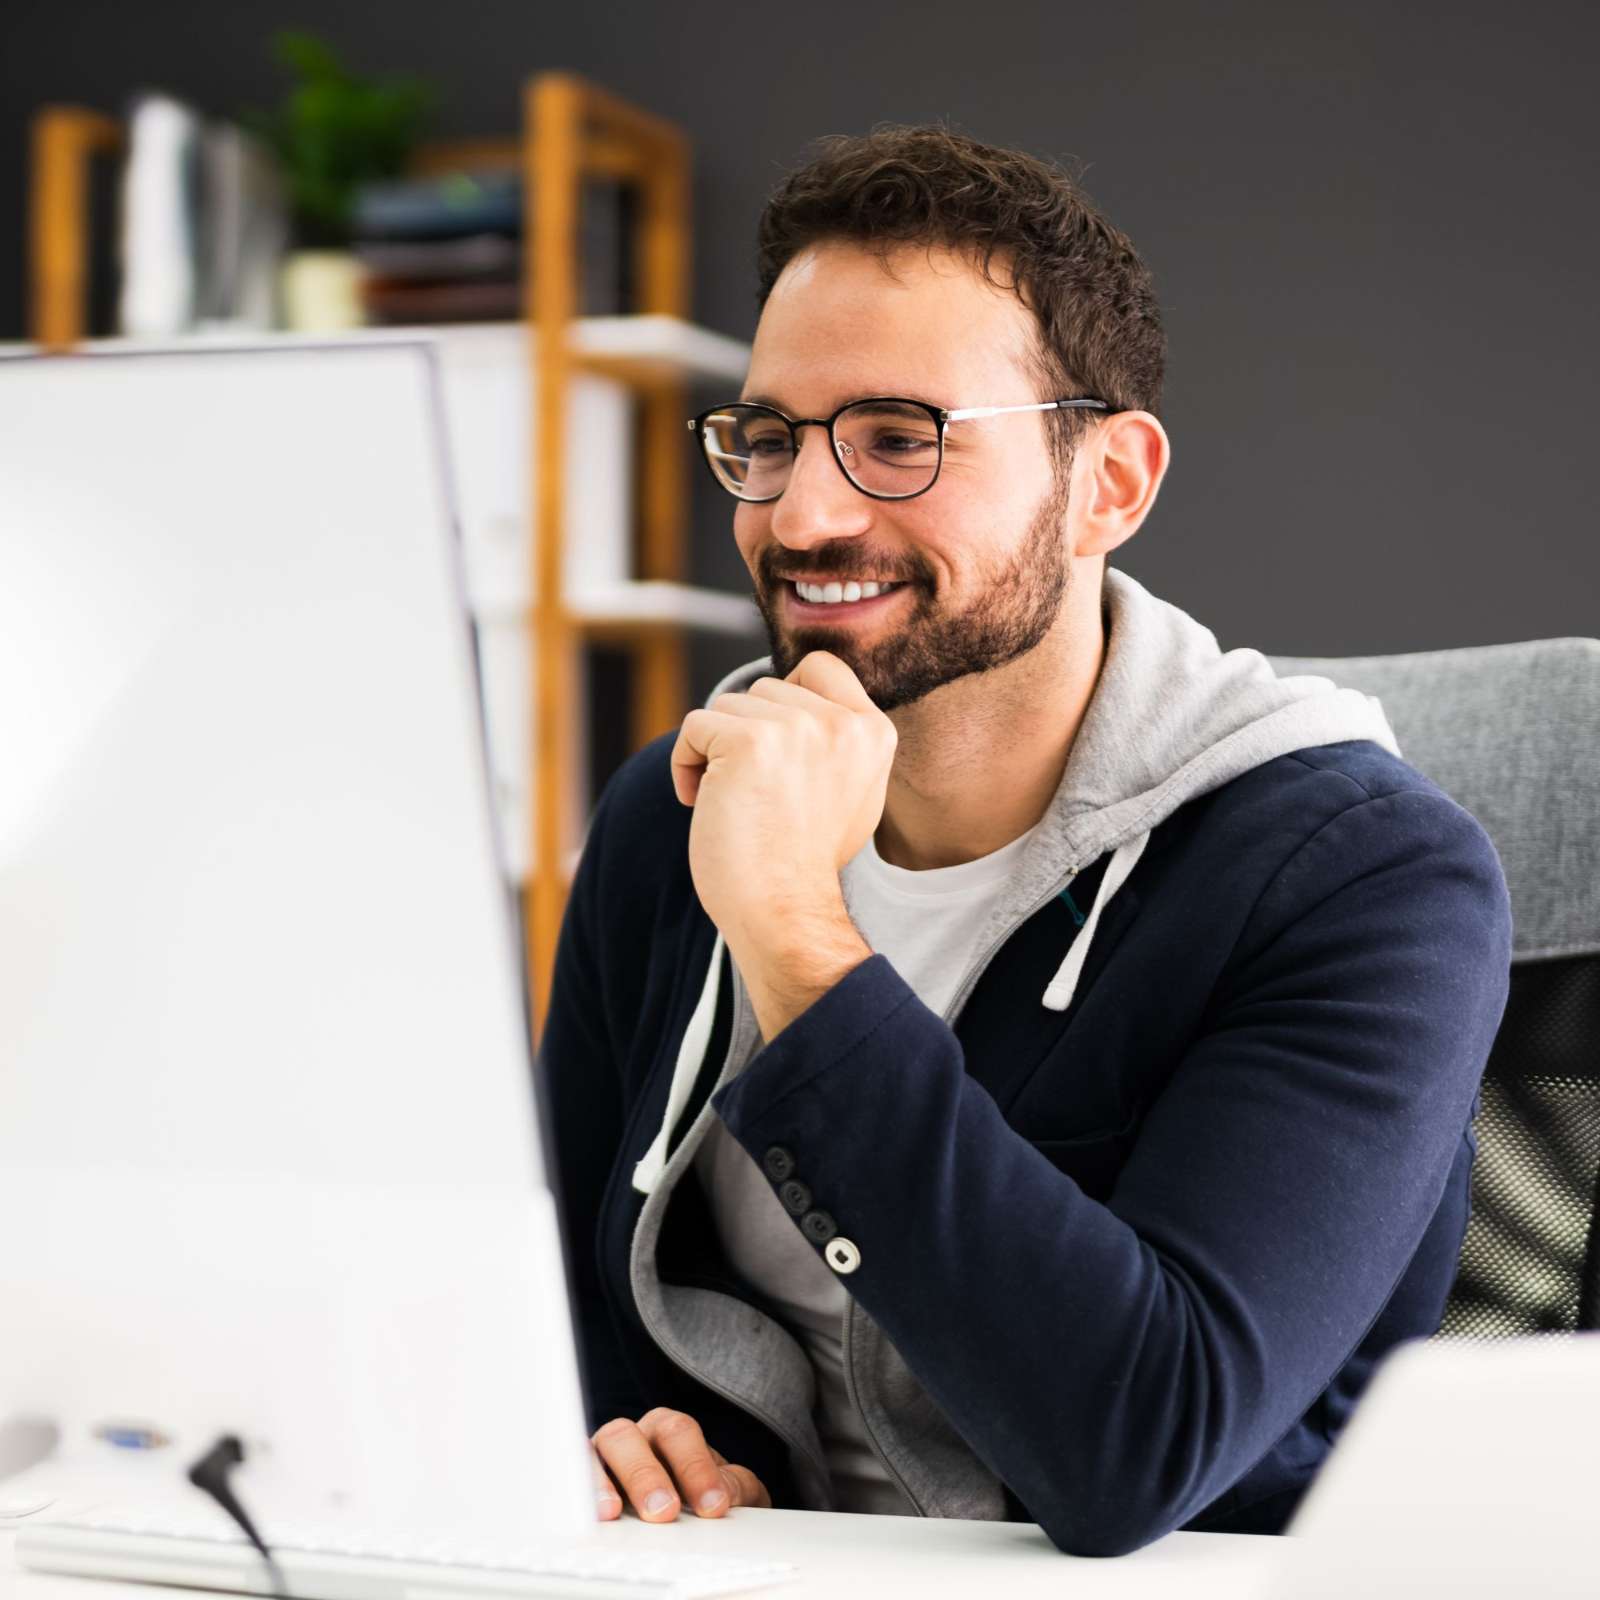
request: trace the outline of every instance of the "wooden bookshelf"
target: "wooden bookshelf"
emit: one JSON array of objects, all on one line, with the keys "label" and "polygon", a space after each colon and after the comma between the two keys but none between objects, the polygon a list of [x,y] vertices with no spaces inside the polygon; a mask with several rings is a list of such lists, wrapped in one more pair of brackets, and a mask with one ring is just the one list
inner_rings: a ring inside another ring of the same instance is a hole
[{"label": "wooden bookshelf", "polygon": [[[543,73],[524,86],[521,138],[439,142],[418,150],[416,173],[520,168],[524,186],[524,327],[531,402],[531,562],[526,619],[532,647],[530,796],[533,821],[524,894],[529,991],[536,1035],[542,1026],[573,859],[567,841],[582,825],[573,815],[567,776],[576,758],[583,650],[591,642],[624,648],[633,660],[634,747],[676,726],[688,709],[687,641],[690,630],[754,631],[755,611],[740,597],[695,590],[685,582],[689,458],[683,445],[688,383],[696,375],[741,382],[748,347],[688,323],[690,245],[688,140],[678,128],[569,73]],[[115,120],[76,106],[46,106],[34,116],[30,207],[31,333],[36,346],[56,352],[84,345],[89,251],[88,169],[92,159],[121,150],[124,132]],[[638,401],[636,582],[569,595],[563,583],[568,399],[573,378],[589,372],[626,385]],[[579,213],[583,184],[597,180],[628,185],[635,203],[632,276],[637,302],[632,315],[580,318]],[[417,330],[385,329],[371,335],[417,337]],[[128,343],[95,340],[95,348]]]}]

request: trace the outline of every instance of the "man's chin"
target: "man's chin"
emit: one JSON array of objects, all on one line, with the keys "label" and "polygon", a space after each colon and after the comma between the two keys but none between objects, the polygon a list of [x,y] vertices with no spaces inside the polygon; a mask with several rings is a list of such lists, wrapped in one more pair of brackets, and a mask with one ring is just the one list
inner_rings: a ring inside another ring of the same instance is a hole
[{"label": "man's chin", "polygon": [[777,638],[772,651],[775,666],[782,663],[787,669],[779,675],[785,676],[807,655],[816,650],[825,650],[835,655],[860,676],[860,652],[854,648],[851,641],[823,630],[809,630],[799,633],[789,633]]},{"label": "man's chin", "polygon": [[875,658],[874,652],[857,650],[850,641],[828,636],[820,629],[816,635],[793,636],[771,644],[772,675],[786,679],[807,655],[816,650],[825,650],[835,655],[850,668],[875,706],[885,712],[915,703],[940,684],[926,681],[913,682]]}]

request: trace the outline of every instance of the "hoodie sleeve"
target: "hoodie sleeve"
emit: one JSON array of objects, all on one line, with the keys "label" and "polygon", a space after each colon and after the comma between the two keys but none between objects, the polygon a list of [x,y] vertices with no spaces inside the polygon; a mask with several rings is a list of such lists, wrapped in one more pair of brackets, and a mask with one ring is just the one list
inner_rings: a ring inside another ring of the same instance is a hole
[{"label": "hoodie sleeve", "polygon": [[[1063,1551],[1121,1555],[1183,1525],[1230,1487],[1302,1416],[1354,1351],[1396,1286],[1439,1203],[1508,994],[1511,913],[1499,859],[1475,818],[1441,794],[1414,790],[1361,800],[1322,824],[1269,880],[1243,929],[1206,1011],[1206,1027],[1166,1078],[1106,1203],[1095,1202],[1007,1124],[994,1100],[966,1074],[960,1041],[876,954],[785,1028],[714,1102],[729,1128],[757,1161],[778,1146],[861,1258],[845,1283],[956,1428]],[[1073,1070],[1093,1071],[1082,1042]]]}]

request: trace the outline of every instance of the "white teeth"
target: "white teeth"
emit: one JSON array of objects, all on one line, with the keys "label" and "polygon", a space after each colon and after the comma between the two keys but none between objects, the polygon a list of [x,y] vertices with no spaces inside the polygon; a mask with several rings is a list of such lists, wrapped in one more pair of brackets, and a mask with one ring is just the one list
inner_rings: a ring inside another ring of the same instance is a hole
[{"label": "white teeth", "polygon": [[858,582],[815,584],[796,581],[795,586],[800,597],[808,602],[836,604],[874,598],[893,589],[897,585],[889,582]]}]

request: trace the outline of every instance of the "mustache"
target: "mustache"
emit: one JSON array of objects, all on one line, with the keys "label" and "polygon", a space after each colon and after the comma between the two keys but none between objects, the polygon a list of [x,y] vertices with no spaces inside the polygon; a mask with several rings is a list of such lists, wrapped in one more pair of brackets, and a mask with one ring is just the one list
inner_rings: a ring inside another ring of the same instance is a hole
[{"label": "mustache", "polygon": [[838,548],[818,546],[801,557],[782,558],[769,551],[758,558],[757,568],[763,584],[768,590],[781,583],[820,569],[841,580],[871,580],[925,584],[927,576],[919,570],[906,571],[897,560],[877,559],[853,546],[843,545]]}]

